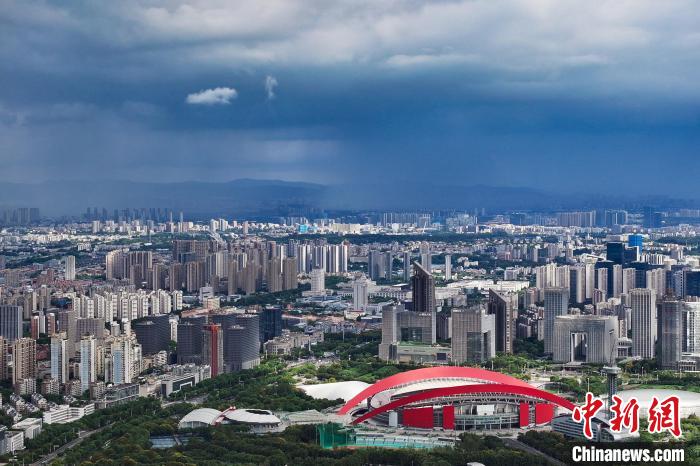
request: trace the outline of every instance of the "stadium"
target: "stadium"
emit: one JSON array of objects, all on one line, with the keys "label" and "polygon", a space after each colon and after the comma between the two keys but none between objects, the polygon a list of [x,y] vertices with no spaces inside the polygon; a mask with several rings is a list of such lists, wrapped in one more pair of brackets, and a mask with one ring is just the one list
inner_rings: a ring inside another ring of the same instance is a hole
[{"label": "stadium", "polygon": [[[400,373],[381,380],[369,386],[355,385],[359,391],[351,397],[347,396],[348,385],[339,386],[338,396],[325,390],[324,398],[349,398],[337,414],[349,416],[351,424],[369,423],[391,427],[408,427],[430,429],[437,428],[462,431],[515,428],[548,424],[558,409],[569,413],[574,407],[573,403],[557,395],[538,389],[519,379],[503,374],[473,367],[456,367],[444,366],[419,369]],[[306,392],[313,396],[313,392]]]}]

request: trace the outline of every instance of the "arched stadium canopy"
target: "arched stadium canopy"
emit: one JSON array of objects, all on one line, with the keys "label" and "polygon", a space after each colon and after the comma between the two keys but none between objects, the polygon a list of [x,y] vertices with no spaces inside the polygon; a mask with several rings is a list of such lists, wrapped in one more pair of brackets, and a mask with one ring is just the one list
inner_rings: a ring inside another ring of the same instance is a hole
[{"label": "arched stadium canopy", "polygon": [[417,402],[434,398],[462,395],[477,394],[490,394],[497,393],[513,395],[519,395],[553,403],[569,410],[573,410],[575,407],[574,403],[559,396],[530,386],[513,385],[503,384],[472,384],[470,385],[444,387],[416,393],[393,401],[387,404],[372,410],[352,421],[352,424],[357,424],[384,412],[394,410],[402,406]]},{"label": "arched stadium canopy", "polygon": [[409,384],[432,379],[468,379],[484,383],[499,384],[532,388],[529,384],[517,378],[500,373],[472,367],[444,366],[423,368],[399,373],[378,381],[365,389],[351,399],[339,410],[339,414],[345,414],[364,400],[386,390]]}]

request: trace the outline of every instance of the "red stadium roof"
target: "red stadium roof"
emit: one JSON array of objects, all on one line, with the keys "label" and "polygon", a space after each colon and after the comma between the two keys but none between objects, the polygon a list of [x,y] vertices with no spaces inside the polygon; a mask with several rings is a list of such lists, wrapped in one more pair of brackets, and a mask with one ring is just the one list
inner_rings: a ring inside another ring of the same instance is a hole
[{"label": "red stadium roof", "polygon": [[472,367],[444,366],[425,368],[402,372],[378,381],[361,392],[350,400],[340,409],[339,414],[344,414],[364,400],[386,390],[408,384],[432,379],[447,378],[458,378],[478,380],[487,383],[532,388],[529,384],[519,379],[500,373]]},{"label": "red stadium roof", "polygon": [[479,384],[477,385],[468,385],[447,387],[443,387],[413,394],[393,401],[387,404],[368,412],[352,421],[353,424],[357,424],[384,412],[419,401],[440,397],[468,394],[487,393],[501,393],[526,396],[550,402],[572,411],[576,407],[572,402],[554,394],[529,386],[501,384]]}]

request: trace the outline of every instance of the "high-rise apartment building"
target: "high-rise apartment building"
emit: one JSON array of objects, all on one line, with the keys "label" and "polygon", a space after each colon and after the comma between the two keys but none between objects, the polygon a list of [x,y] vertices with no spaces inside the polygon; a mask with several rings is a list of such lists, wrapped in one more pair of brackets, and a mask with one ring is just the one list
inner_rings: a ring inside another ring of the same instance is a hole
[{"label": "high-rise apartment building", "polygon": [[630,291],[631,319],[632,343],[632,356],[647,359],[651,359],[655,357],[655,348],[657,329],[656,306],[656,294],[654,290],[637,288]]},{"label": "high-rise apartment building", "polygon": [[97,378],[96,366],[97,352],[97,343],[95,338],[90,335],[85,335],[80,341],[80,362],[79,369],[80,375],[81,391],[83,393],[89,389],[91,383],[96,382]]},{"label": "high-rise apartment building", "polygon": [[51,355],[50,369],[51,373],[51,378],[55,380],[60,385],[66,383],[69,377],[69,373],[68,340],[66,334],[62,332],[52,337],[50,349]]},{"label": "high-rise apartment building", "polygon": [[23,309],[21,306],[11,305],[0,305],[0,335],[10,343],[22,337],[23,334],[22,329]]},{"label": "high-rise apartment building", "polygon": [[63,258],[64,266],[65,271],[64,276],[66,280],[75,280],[76,276],[76,260],[75,256],[69,255]]}]

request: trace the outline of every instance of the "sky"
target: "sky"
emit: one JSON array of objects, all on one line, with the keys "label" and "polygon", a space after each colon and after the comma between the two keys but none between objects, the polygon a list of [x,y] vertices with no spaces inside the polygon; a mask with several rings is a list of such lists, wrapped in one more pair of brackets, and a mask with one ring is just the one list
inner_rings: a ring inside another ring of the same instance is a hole
[{"label": "sky", "polygon": [[241,178],[274,179],[332,184],[416,183],[529,187],[558,192],[665,195],[700,199],[700,9],[693,0],[616,0],[612,1],[520,0],[421,1],[417,0],[260,0],[121,1],[117,2],[1,0],[0,17],[0,180],[22,182],[51,180],[224,181]]}]

